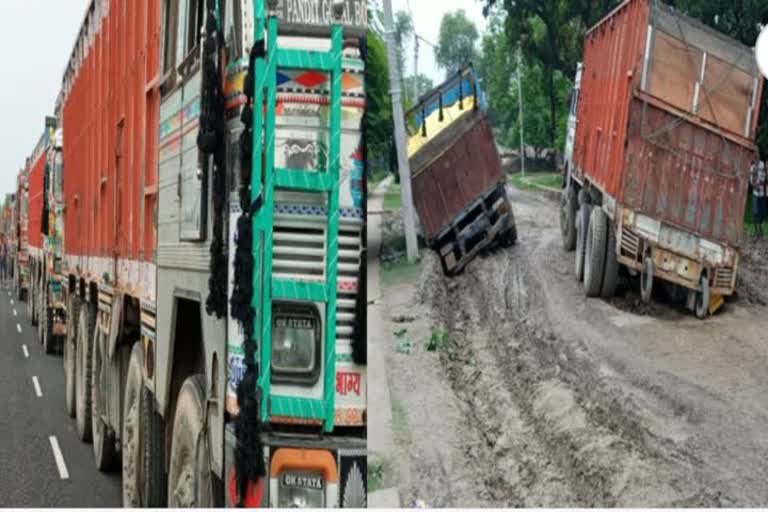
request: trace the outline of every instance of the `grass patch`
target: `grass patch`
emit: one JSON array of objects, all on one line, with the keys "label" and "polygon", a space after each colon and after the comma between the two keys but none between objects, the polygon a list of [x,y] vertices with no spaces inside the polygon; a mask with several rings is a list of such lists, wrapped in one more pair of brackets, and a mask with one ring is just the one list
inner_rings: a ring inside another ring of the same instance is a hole
[{"label": "grass patch", "polygon": [[369,176],[367,182],[368,187],[370,190],[374,190],[378,184],[388,177],[391,173],[384,169],[380,169],[372,172]]},{"label": "grass patch", "polygon": [[524,179],[521,174],[516,174],[511,177],[510,181],[516,188],[527,191],[536,190],[540,187],[545,187],[559,189],[562,185],[562,174],[554,172],[543,173],[527,174]]},{"label": "grass patch", "polygon": [[375,463],[371,464],[369,463],[367,472],[368,482],[368,492],[372,493],[382,488],[384,477],[385,472],[383,463]]},{"label": "grass patch", "polygon": [[380,268],[380,283],[383,288],[390,287],[406,283],[413,283],[417,282],[421,271],[421,261],[411,264],[404,259],[396,263],[389,264],[382,264]]},{"label": "grass patch", "polygon": [[395,183],[393,182],[389,188],[385,196],[383,204],[383,208],[386,210],[400,210],[402,207],[401,192],[401,188],[399,183]]},{"label": "grass patch", "polygon": [[425,346],[426,350],[432,352],[437,351],[441,351],[447,346],[448,342],[448,333],[441,329],[433,330],[433,331],[430,337]]}]

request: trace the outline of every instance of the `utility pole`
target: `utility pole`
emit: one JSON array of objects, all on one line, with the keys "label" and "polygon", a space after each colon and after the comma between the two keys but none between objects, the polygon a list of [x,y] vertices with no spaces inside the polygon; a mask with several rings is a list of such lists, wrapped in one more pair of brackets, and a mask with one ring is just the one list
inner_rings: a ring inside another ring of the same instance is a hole
[{"label": "utility pole", "polygon": [[521,54],[520,47],[518,47],[517,58],[517,65],[518,71],[517,75],[518,81],[519,116],[520,120],[520,147],[521,167],[522,177],[525,178],[525,153],[523,115],[522,77]]},{"label": "utility pole", "polygon": [[402,107],[400,78],[397,63],[395,37],[391,0],[383,0],[385,32],[389,65],[390,91],[393,112],[394,132],[400,180],[404,226],[406,242],[407,258],[409,263],[415,262],[418,257],[418,250],[415,226],[415,215],[412,196],[410,169],[406,151],[406,142],[404,116]]},{"label": "utility pole", "polygon": [[420,90],[419,89],[418,70],[419,38],[418,34],[414,31],[414,73],[413,96],[413,103],[415,104],[419,99]]}]

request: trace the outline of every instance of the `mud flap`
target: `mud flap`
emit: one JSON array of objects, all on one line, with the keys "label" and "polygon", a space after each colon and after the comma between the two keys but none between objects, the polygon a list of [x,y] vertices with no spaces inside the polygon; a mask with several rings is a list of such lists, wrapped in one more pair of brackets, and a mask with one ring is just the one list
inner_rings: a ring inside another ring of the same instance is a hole
[{"label": "mud flap", "polygon": [[712,294],[710,298],[709,305],[709,314],[712,315],[721,308],[724,304],[724,296],[716,294]]}]

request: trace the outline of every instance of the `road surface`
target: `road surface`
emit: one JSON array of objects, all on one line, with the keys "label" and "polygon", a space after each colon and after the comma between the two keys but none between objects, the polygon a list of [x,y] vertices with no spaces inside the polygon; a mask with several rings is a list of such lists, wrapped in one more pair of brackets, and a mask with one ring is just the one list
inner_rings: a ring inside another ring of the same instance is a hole
[{"label": "road surface", "polygon": [[[562,252],[556,204],[535,193],[510,191],[520,236],[517,246],[475,259],[459,277],[445,278],[434,255],[426,254],[420,278],[384,291],[382,300],[391,317],[385,328],[389,333],[406,330],[414,350],[401,354],[394,338],[387,352],[387,365],[400,458],[396,476],[404,504],[419,499],[432,506],[621,507],[679,507],[764,506],[768,501],[768,371],[768,310],[743,299],[730,301],[717,315],[702,322],[660,296],[651,306],[640,303],[637,282],[625,281],[618,297],[610,301],[586,298],[573,273],[573,253]],[[447,332],[447,337],[436,352],[426,351],[425,342],[437,332]]]},{"label": "road surface", "polygon": [[0,343],[2,350],[0,367],[0,505],[7,507],[122,507],[121,477],[119,473],[107,474],[101,473],[95,468],[91,444],[83,444],[76,435],[75,421],[66,414],[64,402],[64,377],[61,355],[46,355],[36,336],[36,328],[30,324],[25,303],[19,303],[11,295],[9,282],[0,286]]}]

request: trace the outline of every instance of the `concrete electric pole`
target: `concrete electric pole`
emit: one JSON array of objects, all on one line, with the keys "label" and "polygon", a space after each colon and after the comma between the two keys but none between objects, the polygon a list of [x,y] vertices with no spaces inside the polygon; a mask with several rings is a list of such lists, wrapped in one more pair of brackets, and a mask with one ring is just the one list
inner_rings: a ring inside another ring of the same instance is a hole
[{"label": "concrete electric pole", "polygon": [[521,159],[521,167],[522,177],[525,178],[525,150],[523,120],[524,122],[523,113],[522,79],[521,52],[520,48],[518,48],[517,57],[517,67],[518,71],[517,76],[519,99],[520,134],[521,144],[521,151],[520,155]]},{"label": "concrete electric pole", "polygon": [[412,196],[409,164],[406,149],[406,139],[404,117],[402,106],[400,78],[397,64],[396,47],[391,0],[383,0],[384,8],[384,21],[389,67],[390,90],[393,113],[395,143],[396,147],[401,189],[402,206],[408,263],[414,263],[418,257],[418,250],[415,226],[415,215]]}]

